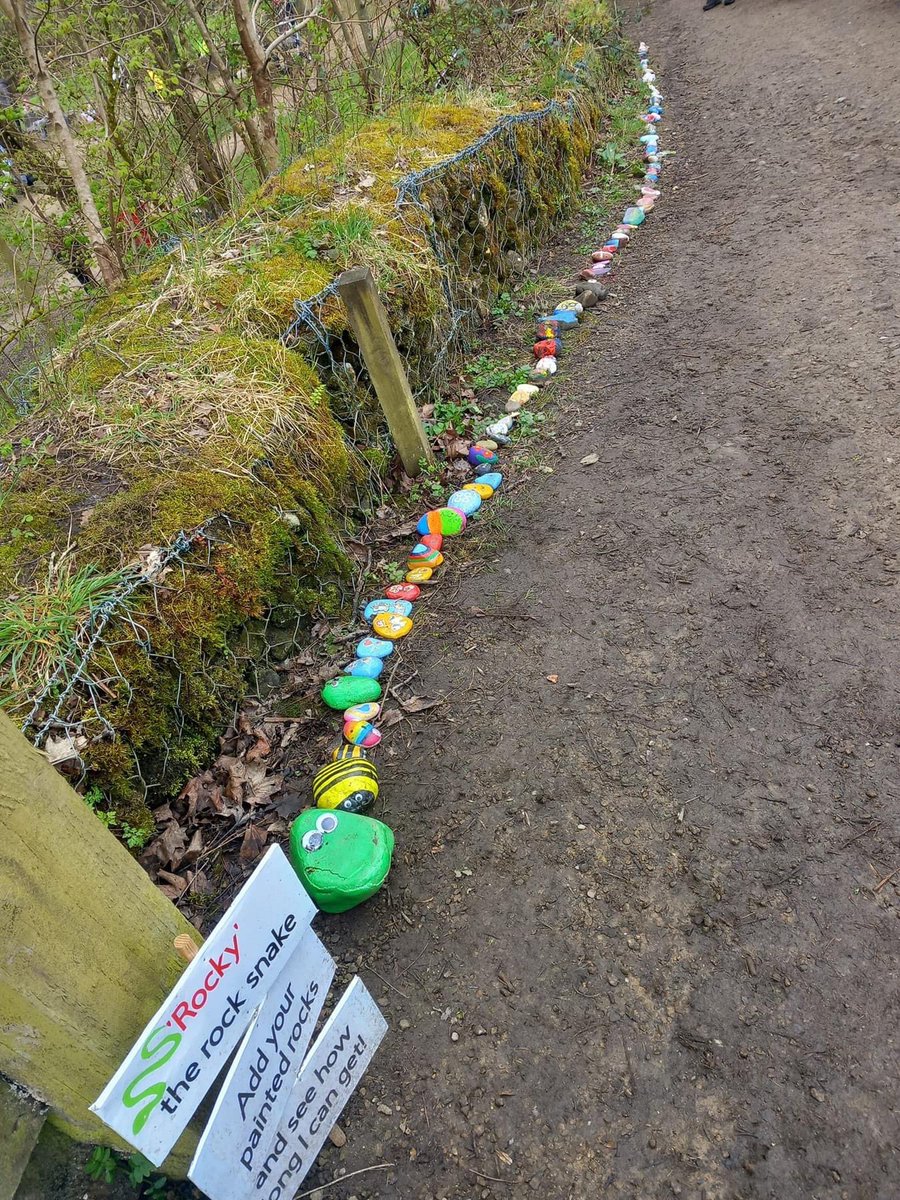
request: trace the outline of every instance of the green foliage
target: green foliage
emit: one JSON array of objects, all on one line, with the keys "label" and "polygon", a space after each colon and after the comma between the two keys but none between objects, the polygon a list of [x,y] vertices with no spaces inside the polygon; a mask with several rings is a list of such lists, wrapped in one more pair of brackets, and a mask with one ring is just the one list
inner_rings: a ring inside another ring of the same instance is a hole
[{"label": "green foliage", "polygon": [[383,569],[385,577],[390,584],[394,584],[403,582],[406,572],[402,565],[395,562],[386,562]]},{"label": "green foliage", "polygon": [[136,1188],[150,1179],[155,1170],[154,1165],[139,1152],[134,1152],[127,1157],[126,1164],[126,1170],[129,1182]]},{"label": "green foliage", "polygon": [[118,1164],[113,1151],[106,1147],[97,1146],[92,1151],[85,1165],[85,1173],[98,1182],[112,1183],[117,1172]]},{"label": "green foliage", "polygon": [[528,368],[520,365],[512,365],[507,362],[499,360],[488,354],[482,354],[475,359],[467,369],[467,377],[474,390],[503,389],[513,390],[518,384],[526,382],[529,374]]}]

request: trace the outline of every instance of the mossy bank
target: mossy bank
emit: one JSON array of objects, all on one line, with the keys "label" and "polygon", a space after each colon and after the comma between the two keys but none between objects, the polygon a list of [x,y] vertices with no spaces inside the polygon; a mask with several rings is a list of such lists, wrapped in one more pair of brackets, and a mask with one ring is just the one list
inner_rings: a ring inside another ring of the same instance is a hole
[{"label": "mossy bank", "polygon": [[[558,41],[555,97],[529,101],[524,121],[502,121],[508,110],[492,101],[440,99],[372,121],[353,137],[326,145],[267,183],[237,214],[182,245],[104,301],[43,374],[32,413],[7,432],[0,539],[0,582],[8,599],[2,634],[5,705],[32,734],[74,739],[88,777],[133,824],[201,766],[243,687],[242,665],[228,652],[236,628],[278,604],[308,620],[337,613],[347,601],[350,565],[341,544],[378,495],[392,453],[340,304],[328,287],[341,268],[362,263],[371,265],[414,385],[421,394],[440,386],[452,353],[462,348],[504,284],[511,252],[527,254],[572,204],[612,103],[634,81],[633,60],[620,46],[609,13],[601,2],[590,6]],[[318,295],[320,299],[298,323],[296,302]],[[165,554],[180,535],[179,553]]]}]

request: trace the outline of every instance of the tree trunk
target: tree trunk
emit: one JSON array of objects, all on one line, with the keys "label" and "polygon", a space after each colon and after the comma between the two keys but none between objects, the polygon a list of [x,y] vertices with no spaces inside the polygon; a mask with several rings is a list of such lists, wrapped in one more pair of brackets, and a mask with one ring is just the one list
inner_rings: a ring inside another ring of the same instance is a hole
[{"label": "tree trunk", "polygon": [[269,77],[265,50],[257,34],[249,0],[232,0],[234,15],[243,51],[249,66],[254,93],[260,113],[263,150],[269,174],[278,170],[280,159],[277,136],[273,88]]},{"label": "tree trunk", "polygon": [[[206,44],[210,58],[219,73],[228,96],[235,108],[236,112],[241,112],[245,107],[227,63],[219,52],[195,0],[185,0],[186,7]],[[253,116],[248,115],[238,118],[240,135],[246,149],[252,158],[261,182],[269,175],[270,170],[261,129]]]},{"label": "tree trunk", "polygon": [[[201,941],[196,931],[151,882],[143,870],[40,753],[31,747],[5,714],[0,713],[0,892],[5,900],[0,912],[0,1012],[0,1072],[50,1106],[50,1119],[78,1140],[120,1146],[119,1139],[88,1110],[185,967],[173,947],[174,937],[186,933]],[[187,1163],[187,1144],[181,1142],[166,1166],[183,1174]]]},{"label": "tree trunk", "polygon": [[59,148],[71,176],[79,208],[83,217],[85,232],[100,269],[104,282],[110,289],[123,279],[122,269],[105,236],[79,148],[68,126],[45,62],[37,44],[36,36],[28,22],[24,0],[0,0],[0,9],[13,24],[23,53],[49,119],[50,133]]}]

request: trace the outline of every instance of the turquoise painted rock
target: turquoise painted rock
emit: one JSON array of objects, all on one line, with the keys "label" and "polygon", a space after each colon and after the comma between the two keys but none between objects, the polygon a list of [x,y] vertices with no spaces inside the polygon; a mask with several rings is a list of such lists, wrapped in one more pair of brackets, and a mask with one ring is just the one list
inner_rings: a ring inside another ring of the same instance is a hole
[{"label": "turquoise painted rock", "polygon": [[483,475],[479,477],[479,482],[488,485],[495,491],[501,486],[503,477],[501,472],[494,471]]},{"label": "turquoise painted rock", "polygon": [[370,656],[356,659],[343,668],[344,673],[353,677],[377,679],[380,675],[384,667],[384,661],[382,657]]},{"label": "turquoise painted rock", "polygon": [[357,658],[375,657],[385,658],[393,652],[394,646],[390,641],[383,639],[367,636],[358,643],[355,650]]},{"label": "turquoise painted rock", "polygon": [[291,828],[289,854],[291,862],[304,888],[322,911],[336,914],[346,911],[372,897],[383,885],[390,869],[395,837],[390,828],[378,820],[357,813],[308,809],[298,815]]},{"label": "turquoise painted rock", "polygon": [[641,209],[635,206],[629,206],[625,211],[623,218],[623,223],[627,225],[636,226],[642,224],[645,219],[645,214]]},{"label": "turquoise painted rock", "polygon": [[419,534],[439,533],[444,537],[456,535],[463,531],[466,523],[465,515],[447,506],[427,512],[418,522],[416,528]]},{"label": "turquoise painted rock", "polygon": [[383,598],[371,601],[366,605],[363,616],[366,621],[371,621],[377,614],[390,614],[408,617],[412,611],[412,603],[407,600],[392,600]]},{"label": "turquoise painted rock", "polygon": [[375,679],[348,675],[342,675],[325,683],[321,691],[321,696],[325,704],[332,709],[343,712],[348,708],[358,704],[379,699],[382,693],[381,685]]},{"label": "turquoise painted rock", "polygon": [[462,512],[468,517],[477,512],[481,505],[482,501],[480,496],[476,492],[461,490],[453,493],[449,498],[447,502],[448,506]]},{"label": "turquoise painted rock", "polygon": [[578,318],[576,313],[561,309],[556,309],[553,314],[553,318],[561,325],[574,326],[578,324]]}]

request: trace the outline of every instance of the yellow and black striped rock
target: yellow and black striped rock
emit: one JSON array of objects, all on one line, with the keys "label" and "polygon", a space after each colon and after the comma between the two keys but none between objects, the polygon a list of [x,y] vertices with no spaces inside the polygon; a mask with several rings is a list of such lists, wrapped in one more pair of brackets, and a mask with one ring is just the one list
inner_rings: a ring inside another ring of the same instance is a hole
[{"label": "yellow and black striped rock", "polygon": [[368,754],[364,747],[360,745],[353,745],[345,742],[331,752],[332,763],[348,759],[364,760],[368,759]]},{"label": "yellow and black striped rock", "polygon": [[329,764],[319,770],[313,780],[313,801],[317,807],[327,809],[339,809],[350,812],[360,813],[372,805],[378,794],[378,780],[375,765],[370,761],[351,758],[345,758]]}]

